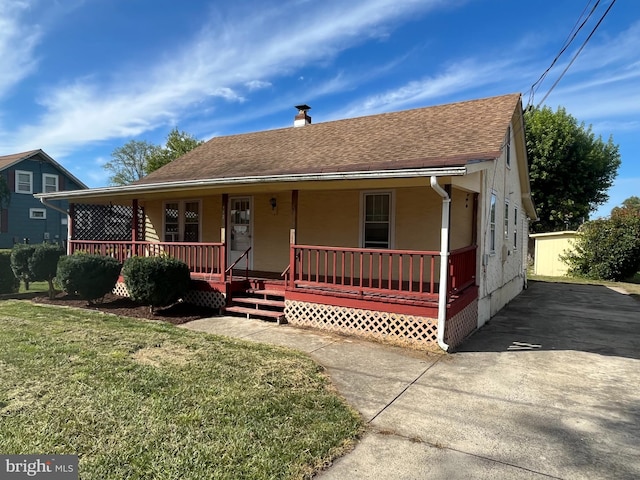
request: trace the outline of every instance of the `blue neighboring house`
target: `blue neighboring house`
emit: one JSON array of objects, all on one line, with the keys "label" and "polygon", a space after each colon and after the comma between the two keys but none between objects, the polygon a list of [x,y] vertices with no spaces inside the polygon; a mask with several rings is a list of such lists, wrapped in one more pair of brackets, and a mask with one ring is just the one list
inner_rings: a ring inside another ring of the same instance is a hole
[{"label": "blue neighboring house", "polygon": [[[39,193],[85,189],[88,187],[42,150],[38,150],[0,156],[0,176],[6,183],[11,193],[8,207],[0,209],[0,248],[10,248],[16,243],[30,242],[34,244],[46,242],[67,244],[67,216],[54,208],[48,208],[32,195]],[[68,209],[68,201],[59,201],[55,205],[64,211]]]}]

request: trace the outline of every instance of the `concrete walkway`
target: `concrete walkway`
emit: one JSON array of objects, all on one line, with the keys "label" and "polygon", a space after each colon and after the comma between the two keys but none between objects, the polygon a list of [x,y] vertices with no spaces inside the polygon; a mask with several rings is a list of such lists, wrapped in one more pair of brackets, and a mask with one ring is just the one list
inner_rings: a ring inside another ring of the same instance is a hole
[{"label": "concrete walkway", "polygon": [[446,355],[428,354],[259,321],[225,317],[190,322],[187,328],[291,347],[305,351],[326,368],[339,392],[362,414],[369,428],[355,449],[318,477],[325,479],[446,479],[457,478],[490,479],[500,478],[519,479],[561,478],[566,479],[640,479],[640,302],[605,287],[531,282],[531,286],[462,346],[457,353]]}]

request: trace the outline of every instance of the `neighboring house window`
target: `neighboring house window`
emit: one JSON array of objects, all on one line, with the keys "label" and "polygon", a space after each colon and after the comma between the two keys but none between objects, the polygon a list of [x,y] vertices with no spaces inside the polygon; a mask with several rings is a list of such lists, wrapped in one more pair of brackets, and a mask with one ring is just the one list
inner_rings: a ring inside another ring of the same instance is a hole
[{"label": "neighboring house window", "polygon": [[30,208],[29,211],[29,215],[30,219],[46,219],[46,209],[34,208]]},{"label": "neighboring house window", "polygon": [[363,193],[362,201],[363,209],[362,244],[364,248],[379,248],[386,249],[391,248],[392,228],[392,215],[393,201],[391,192],[373,192],[371,193]]},{"label": "neighboring house window", "polygon": [[16,184],[16,192],[24,194],[33,194],[33,176],[32,172],[16,170],[15,174]]},{"label": "neighboring house window", "polygon": [[509,238],[509,204],[508,200],[505,200],[504,217],[504,238],[507,239]]},{"label": "neighboring house window", "polygon": [[489,233],[490,237],[489,240],[490,252],[495,254],[496,248],[496,206],[497,198],[495,193],[491,194],[490,212]]},{"label": "neighboring house window", "polygon": [[200,201],[182,201],[180,202],[169,202],[165,203],[164,212],[164,241],[169,242],[200,242]]},{"label": "neighboring house window", "polygon": [[514,206],[514,226],[513,241],[513,245],[514,249],[517,249],[518,241],[518,208]]},{"label": "neighboring house window", "polygon": [[511,139],[511,127],[508,127],[506,141],[506,147],[505,145],[506,151],[506,163],[507,167],[511,167],[511,157],[510,159],[511,153],[511,147],[510,143]]},{"label": "neighboring house window", "polygon": [[57,192],[59,189],[59,184],[58,175],[48,174],[42,174],[43,190],[44,193]]}]

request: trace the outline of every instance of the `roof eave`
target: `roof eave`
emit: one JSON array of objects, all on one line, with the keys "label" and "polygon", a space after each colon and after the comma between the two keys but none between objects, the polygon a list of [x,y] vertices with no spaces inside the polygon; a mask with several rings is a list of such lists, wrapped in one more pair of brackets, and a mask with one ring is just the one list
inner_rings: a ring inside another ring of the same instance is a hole
[{"label": "roof eave", "polygon": [[338,172],[329,172],[310,174],[295,174],[221,178],[194,180],[162,182],[146,184],[94,188],[94,189],[35,194],[34,197],[55,200],[126,196],[130,196],[139,193],[159,192],[180,189],[188,190],[193,188],[251,185],[266,183],[278,183],[283,182],[290,183],[316,181],[357,180],[403,178],[409,178],[435,176],[458,176],[467,174],[467,167],[463,166],[450,167],[370,171]]}]

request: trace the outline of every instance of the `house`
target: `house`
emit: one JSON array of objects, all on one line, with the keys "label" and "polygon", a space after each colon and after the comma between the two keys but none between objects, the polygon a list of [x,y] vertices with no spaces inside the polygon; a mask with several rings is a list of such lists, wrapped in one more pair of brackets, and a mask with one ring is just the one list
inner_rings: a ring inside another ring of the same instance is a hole
[{"label": "house", "polygon": [[0,177],[11,191],[9,205],[0,210],[0,248],[11,248],[14,244],[23,242],[40,243],[44,241],[55,242],[67,242],[67,216],[63,213],[68,207],[65,199],[53,208],[48,208],[32,195],[42,193],[47,194],[88,188],[84,184],[43,151],[39,149],[10,155],[0,156]]},{"label": "house", "polygon": [[[528,221],[537,218],[530,192],[520,95],[510,95],[313,124],[306,105],[300,105],[292,127],[215,138],[131,185],[35,195],[47,203],[61,198],[70,201],[71,251],[96,252],[125,260],[128,256],[167,254],[183,259],[190,267],[194,286],[189,299],[223,308],[230,313],[267,317],[283,316],[293,324],[416,344],[454,346],[481,325],[521,291],[525,282]],[[86,229],[87,218],[116,207],[130,209],[131,227],[127,240],[110,241]],[[117,290],[126,295],[123,284]]]},{"label": "house", "polygon": [[567,275],[568,265],[559,258],[567,252],[574,250],[573,246],[577,235],[577,231],[562,231],[555,232],[532,234],[529,236],[535,240],[534,257],[534,274],[546,276],[563,276]]}]

